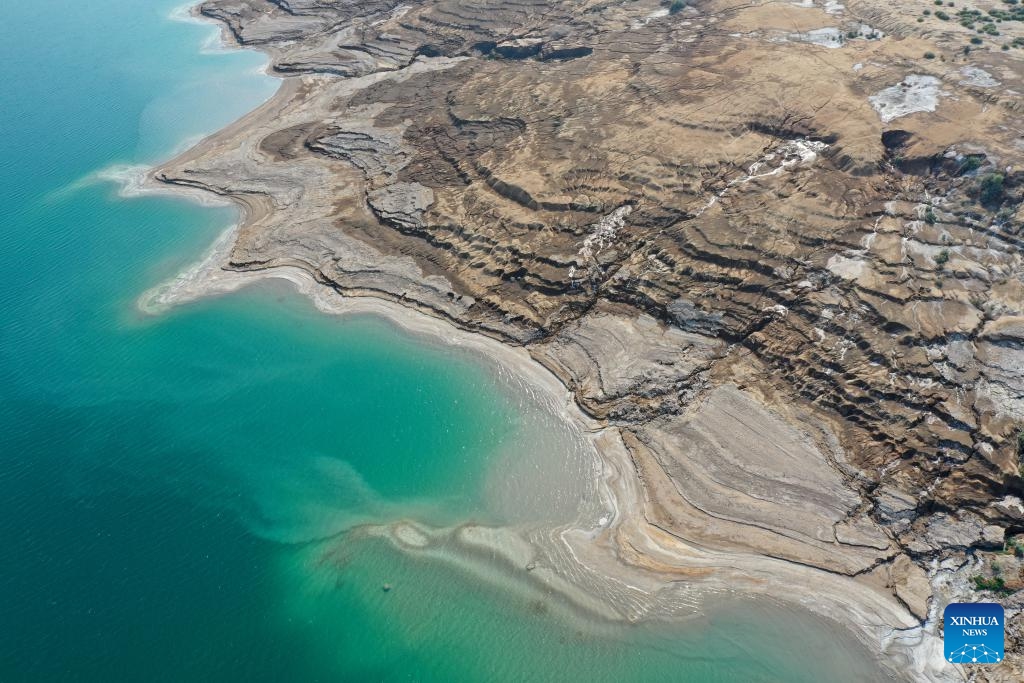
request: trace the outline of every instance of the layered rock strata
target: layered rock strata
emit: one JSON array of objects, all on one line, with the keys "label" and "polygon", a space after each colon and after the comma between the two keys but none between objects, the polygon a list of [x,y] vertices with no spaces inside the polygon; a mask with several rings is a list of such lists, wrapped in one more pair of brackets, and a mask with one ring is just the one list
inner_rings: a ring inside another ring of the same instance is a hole
[{"label": "layered rock strata", "polygon": [[[651,0],[358,2],[317,0],[206,0],[197,11],[222,22],[235,42],[267,51],[285,83],[270,103],[157,171],[158,180],[230,196],[247,211],[225,268],[247,272],[293,266],[345,296],[386,299],[526,350],[568,386],[582,411],[617,434],[630,461],[648,540],[637,541],[635,523],[616,526],[609,547],[624,562],[653,571],[687,564],[663,549],[673,543],[786,563],[863,586],[906,613],[902,629],[918,623],[934,631],[942,603],[959,595],[942,578],[946,561],[1001,546],[1005,535],[1024,530],[1019,430],[1024,426],[1024,172],[1024,145],[1019,124],[1024,107],[1024,22],[1001,21],[999,38],[965,52],[971,28],[938,18],[925,2],[752,3],[706,0],[672,13]],[[1021,671],[1016,656],[989,679]]]}]

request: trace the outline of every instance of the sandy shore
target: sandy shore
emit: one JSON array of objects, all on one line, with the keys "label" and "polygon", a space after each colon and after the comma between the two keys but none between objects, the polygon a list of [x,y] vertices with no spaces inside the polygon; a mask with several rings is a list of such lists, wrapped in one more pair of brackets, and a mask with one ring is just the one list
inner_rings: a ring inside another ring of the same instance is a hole
[{"label": "sandy shore", "polygon": [[411,552],[425,552],[437,537],[457,542],[470,556],[481,547],[503,559],[508,572],[539,589],[558,591],[578,612],[606,619],[683,618],[713,603],[716,595],[727,594],[761,595],[815,612],[850,630],[870,652],[882,652],[883,663],[899,675],[918,680],[963,680],[962,670],[944,664],[934,614],[923,626],[875,577],[834,572],[750,551],[744,543],[730,548],[719,539],[706,545],[692,537],[685,539],[650,522],[645,487],[649,485],[619,427],[590,417],[577,404],[574,393],[528,347],[504,343],[485,331],[461,329],[448,315],[431,315],[431,308],[410,300],[407,305],[368,290],[344,293],[324,284],[300,260],[267,264],[259,269],[243,271],[229,265],[238,240],[273,222],[279,208],[266,196],[254,191],[236,192],[204,182],[183,183],[180,169],[194,160],[212,158],[276,119],[302,88],[310,85],[307,77],[286,78],[278,92],[261,107],[176,158],[146,173],[144,182],[124,185],[131,194],[172,191],[194,199],[213,197],[233,202],[241,210],[240,224],[220,235],[202,260],[176,277],[146,292],[139,299],[139,308],[152,315],[206,296],[226,294],[266,278],[286,280],[328,314],[373,314],[431,342],[457,347],[529,385],[537,398],[586,437],[596,455],[600,481],[596,500],[585,502],[586,513],[570,524],[551,528],[505,529],[466,527],[451,529],[418,529],[413,521],[375,530]]}]

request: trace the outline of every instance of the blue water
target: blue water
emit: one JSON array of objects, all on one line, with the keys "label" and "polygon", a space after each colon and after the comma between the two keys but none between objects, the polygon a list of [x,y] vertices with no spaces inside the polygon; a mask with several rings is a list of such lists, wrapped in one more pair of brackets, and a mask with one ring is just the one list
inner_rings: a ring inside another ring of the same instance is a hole
[{"label": "blue water", "polygon": [[[774,612],[726,610],[687,627],[580,626],[546,608],[555,596],[523,598],[449,565],[405,555],[381,540],[354,538],[343,532],[358,523],[407,516],[432,524],[501,520],[502,514],[485,496],[488,472],[498,458],[515,458],[522,443],[548,443],[555,459],[566,436],[548,424],[539,438],[536,409],[473,358],[411,338],[380,320],[323,316],[285,287],[265,285],[151,317],[137,311],[139,294],[181,270],[235,219],[234,213],[165,198],[123,199],[106,177],[113,168],[154,163],[229,122],[271,95],[278,83],[259,73],[259,54],[210,50],[211,27],[169,20],[174,3],[115,0],[75,3],[41,0],[6,6],[0,51],[6,79],[0,94],[0,316],[0,681],[513,680],[857,680],[859,654],[814,620]],[[834,657],[794,664],[796,655],[826,647]]]}]

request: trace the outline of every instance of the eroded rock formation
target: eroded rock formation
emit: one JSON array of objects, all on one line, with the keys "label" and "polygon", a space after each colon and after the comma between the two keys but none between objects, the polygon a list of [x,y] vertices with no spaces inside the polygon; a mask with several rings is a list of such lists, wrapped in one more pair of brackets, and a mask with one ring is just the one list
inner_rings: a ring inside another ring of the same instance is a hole
[{"label": "eroded rock formation", "polygon": [[162,170],[161,179],[229,194],[250,207],[229,267],[245,270],[297,265],[340,292],[391,299],[527,349],[571,388],[584,411],[620,429],[642,480],[648,521],[688,542],[732,546],[884,585],[917,619],[927,619],[937,563],[975,549],[996,547],[1024,526],[1017,434],[1024,423],[1024,171],[1022,49],[993,49],[1024,34],[1024,22],[1003,22],[999,42],[964,53],[970,29],[923,14],[924,3],[747,3],[707,0],[672,14],[651,0],[357,2],[317,0],[207,0],[200,12],[224,22],[238,42],[268,50],[275,70],[289,76],[276,99],[239,128]]}]

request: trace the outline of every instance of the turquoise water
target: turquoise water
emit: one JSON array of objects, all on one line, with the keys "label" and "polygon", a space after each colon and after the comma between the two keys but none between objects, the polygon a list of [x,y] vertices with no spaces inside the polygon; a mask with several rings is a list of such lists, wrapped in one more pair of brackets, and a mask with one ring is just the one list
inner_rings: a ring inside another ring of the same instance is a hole
[{"label": "turquoise water", "polygon": [[762,606],[724,609],[689,625],[626,627],[579,622],[560,616],[556,596],[507,591],[451,565],[400,552],[383,541],[344,533],[355,524],[410,517],[439,526],[463,521],[498,522],[516,516],[493,499],[494,474],[541,455],[553,473],[573,441],[542,412],[473,358],[410,338],[380,320],[325,317],[283,286],[264,285],[150,318],[137,312],[136,297],[192,262],[235,214],[163,198],[121,199],[115,186],[95,178],[123,166],[152,163],[225,124],[272,94],[277,82],[259,74],[259,55],[209,50],[211,28],[169,20],[173,3],[109,0],[78,4],[43,0],[6,7],[0,47],[7,82],[0,92],[0,308],[0,681],[678,680],[810,681],[864,679],[860,655],[817,621]]}]

